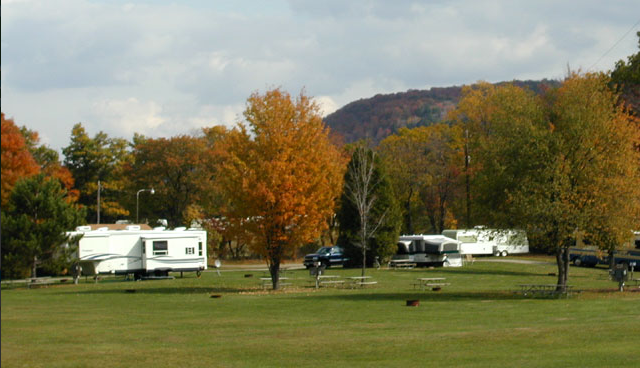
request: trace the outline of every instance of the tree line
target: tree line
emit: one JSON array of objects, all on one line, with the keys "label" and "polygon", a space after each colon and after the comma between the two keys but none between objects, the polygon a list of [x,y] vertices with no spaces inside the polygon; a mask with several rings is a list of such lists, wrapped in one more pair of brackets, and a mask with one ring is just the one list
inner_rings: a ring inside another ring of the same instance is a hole
[{"label": "tree line", "polygon": [[[63,148],[64,160],[59,160],[56,152],[39,143],[37,134],[2,116],[2,276],[34,275],[38,266],[59,272],[64,271],[59,249],[55,248],[63,239],[52,236],[83,223],[104,223],[139,218],[154,226],[163,218],[169,227],[199,225],[208,230],[211,254],[221,257],[237,257],[248,254],[261,256],[269,265],[274,288],[278,288],[278,272],[281,262],[305,245],[340,244],[355,263],[364,267],[374,259],[387,260],[394,252],[399,233],[440,233],[447,228],[467,228],[479,225],[526,230],[534,246],[557,255],[559,285],[567,283],[568,249],[579,230],[607,252],[625,242],[631,230],[640,228],[640,131],[637,118],[619,101],[620,86],[611,77],[614,73],[572,73],[557,86],[538,94],[513,84],[491,85],[485,82],[463,88],[461,101],[442,123],[413,129],[403,128],[374,146],[367,141],[344,145],[324,125],[317,105],[304,92],[294,97],[278,88],[248,97],[243,121],[234,129],[217,126],[204,128],[197,134],[155,139],[136,134],[131,142],[99,133],[90,138],[81,123],[73,126],[69,145]],[[58,226],[47,225],[48,232],[33,230],[50,220]],[[619,68],[637,67],[632,56],[628,63],[617,64]]]}]

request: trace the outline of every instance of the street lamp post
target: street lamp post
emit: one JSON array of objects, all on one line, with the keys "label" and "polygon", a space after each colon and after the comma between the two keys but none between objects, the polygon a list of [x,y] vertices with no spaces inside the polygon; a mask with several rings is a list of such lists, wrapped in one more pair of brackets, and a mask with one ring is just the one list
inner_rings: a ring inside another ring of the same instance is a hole
[{"label": "street lamp post", "polygon": [[156,193],[155,192],[153,188],[149,189],[142,189],[138,191],[137,190],[136,199],[136,224],[139,223],[139,195],[141,192],[148,191],[152,194]]}]

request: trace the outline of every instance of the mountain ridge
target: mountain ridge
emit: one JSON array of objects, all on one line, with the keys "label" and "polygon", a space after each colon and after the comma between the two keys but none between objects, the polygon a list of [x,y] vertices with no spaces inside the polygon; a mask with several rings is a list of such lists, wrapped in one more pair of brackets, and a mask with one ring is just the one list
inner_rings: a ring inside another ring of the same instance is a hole
[{"label": "mountain ridge", "polygon": [[[362,139],[369,139],[375,144],[404,127],[409,128],[431,125],[445,120],[448,112],[454,109],[461,97],[463,86],[452,86],[450,87],[435,87],[425,90],[410,89],[406,91],[387,94],[377,94],[372,97],[360,99],[349,103],[324,118],[325,123],[336,133],[340,134],[347,144]],[[560,81],[543,79],[535,80],[501,82],[493,84],[500,85],[509,83],[528,88],[536,93],[540,93],[546,88],[560,86]]]}]

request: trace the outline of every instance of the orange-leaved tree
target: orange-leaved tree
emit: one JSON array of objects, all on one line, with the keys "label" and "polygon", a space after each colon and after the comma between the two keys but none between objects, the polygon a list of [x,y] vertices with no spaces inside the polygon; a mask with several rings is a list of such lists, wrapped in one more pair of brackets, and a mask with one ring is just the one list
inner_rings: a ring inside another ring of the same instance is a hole
[{"label": "orange-leaved tree", "polygon": [[38,132],[29,129],[23,125],[20,130],[25,140],[25,144],[41,170],[46,176],[58,179],[67,192],[66,200],[73,202],[78,201],[80,193],[79,190],[74,188],[75,180],[71,172],[68,168],[61,165],[58,152],[51,148],[41,143]]},{"label": "orange-leaved tree", "polygon": [[254,250],[265,258],[270,272],[274,289],[279,289],[279,268],[284,257],[292,255],[298,247],[317,238],[327,226],[327,219],[333,214],[334,204],[340,192],[346,160],[338,149],[330,142],[328,130],[323,123],[317,105],[302,92],[295,100],[285,91],[274,89],[263,94],[255,93],[248,99],[244,116],[246,120],[226,136],[219,152],[224,158],[218,179],[230,201],[223,215],[228,218],[239,219],[247,231],[255,239],[251,243]]},{"label": "orange-leaved tree", "polygon": [[23,135],[12,119],[5,119],[4,113],[1,113],[1,199],[2,207],[5,206],[13,188],[18,180],[37,174],[41,169],[30,152]]}]

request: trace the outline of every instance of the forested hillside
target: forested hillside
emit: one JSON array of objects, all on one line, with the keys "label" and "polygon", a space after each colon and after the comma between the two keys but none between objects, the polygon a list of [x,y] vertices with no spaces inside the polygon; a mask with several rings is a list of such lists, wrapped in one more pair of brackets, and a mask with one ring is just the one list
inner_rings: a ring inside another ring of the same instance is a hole
[{"label": "forested hillside", "polygon": [[[345,142],[352,142],[365,138],[369,138],[376,144],[402,127],[411,128],[421,126],[427,126],[445,119],[448,112],[454,108],[460,99],[462,87],[454,86],[455,87],[433,88],[426,90],[412,90],[391,94],[379,94],[373,97],[352,102],[325,117],[325,121],[330,128],[344,137]],[[521,87],[527,87],[537,93],[541,91],[547,86],[557,86],[560,82],[551,80],[543,80],[541,81],[514,81],[513,83]]]}]

